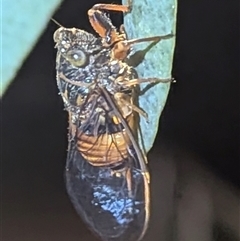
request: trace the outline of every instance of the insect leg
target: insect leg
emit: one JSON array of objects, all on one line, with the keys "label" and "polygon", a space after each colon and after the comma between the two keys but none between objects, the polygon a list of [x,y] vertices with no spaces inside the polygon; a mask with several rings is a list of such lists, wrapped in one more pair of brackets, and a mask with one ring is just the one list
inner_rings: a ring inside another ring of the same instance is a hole
[{"label": "insect leg", "polygon": [[117,30],[113,25],[110,19],[104,14],[103,10],[116,11],[126,13],[131,11],[131,2],[133,2],[129,0],[128,3],[130,5],[126,5],[106,4],[95,4],[88,12],[89,20],[91,24],[94,29],[102,38],[106,38],[106,44],[110,45],[117,41],[122,40],[123,40],[123,37]]},{"label": "insect leg", "polygon": [[140,168],[142,172],[142,173],[147,179],[150,183],[150,178],[149,173],[146,166],[146,158],[142,153],[139,148],[136,142],[133,134],[132,131],[124,119],[122,115],[119,111],[117,106],[115,102],[104,88],[101,88],[102,92],[110,106],[112,107],[117,117],[121,122],[127,133],[128,131],[129,135],[129,138],[135,150],[139,160]]},{"label": "insect leg", "polygon": [[123,37],[123,39],[128,39],[128,37],[127,33],[123,24],[121,24],[119,30],[120,33]]},{"label": "insect leg", "polygon": [[134,39],[128,40],[125,41],[126,44],[130,44],[132,45],[137,43],[146,42],[151,42],[149,41],[157,42],[164,39],[168,39],[173,37],[175,35],[171,34],[166,34],[168,35],[159,36],[147,37]]},{"label": "insect leg", "polygon": [[134,79],[123,82],[121,82],[121,84],[127,87],[133,86],[134,85],[138,85],[144,83],[168,83],[174,81],[174,79],[172,78],[161,79],[157,78],[143,78],[139,79]]},{"label": "insect leg", "polygon": [[[121,26],[120,32],[122,33],[120,34],[119,35],[119,41],[114,44],[112,53],[112,57],[117,59],[122,60],[126,58],[132,45],[135,44],[143,42],[151,42],[156,43],[160,41],[162,39],[166,39],[173,36],[174,35],[168,34],[170,35],[160,36],[148,37],[135,39],[127,40],[127,36],[126,34],[123,26]],[[121,35],[122,39],[120,37]]]},{"label": "insect leg", "polygon": [[101,10],[99,11],[106,10],[113,11],[126,12],[130,12],[132,7],[132,0],[128,0],[126,5],[110,4],[98,3],[100,4],[96,4],[88,11],[95,10]]},{"label": "insect leg", "polygon": [[[128,96],[122,93],[115,93],[114,97],[117,102],[117,103],[120,107],[125,106],[127,106],[131,108],[131,110],[135,111],[136,112],[141,115],[148,121],[148,116],[146,112],[135,105],[129,101],[127,97],[128,97]],[[129,113],[127,113],[126,112],[126,116],[127,116]],[[125,113],[123,113],[123,115],[124,117],[125,115],[124,115]]]},{"label": "insect leg", "polygon": [[170,34],[162,36],[158,36],[139,38],[135,39],[127,40],[127,37],[123,24],[120,29],[119,39],[118,39],[119,41],[114,44],[112,54],[113,58],[118,58],[116,59],[122,60],[126,58],[132,45],[143,42],[151,42],[156,43],[163,39],[167,39],[172,37],[174,35]]}]

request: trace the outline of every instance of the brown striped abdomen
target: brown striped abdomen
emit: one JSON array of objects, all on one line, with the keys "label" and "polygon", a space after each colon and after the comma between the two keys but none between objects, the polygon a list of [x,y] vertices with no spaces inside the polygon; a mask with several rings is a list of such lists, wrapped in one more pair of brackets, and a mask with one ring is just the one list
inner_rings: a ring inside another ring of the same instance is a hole
[{"label": "brown striped abdomen", "polygon": [[101,134],[97,136],[89,136],[85,134],[78,135],[77,147],[82,156],[89,162],[95,166],[103,166],[120,162],[128,156],[128,150],[129,140],[128,136],[125,131],[109,134]]}]

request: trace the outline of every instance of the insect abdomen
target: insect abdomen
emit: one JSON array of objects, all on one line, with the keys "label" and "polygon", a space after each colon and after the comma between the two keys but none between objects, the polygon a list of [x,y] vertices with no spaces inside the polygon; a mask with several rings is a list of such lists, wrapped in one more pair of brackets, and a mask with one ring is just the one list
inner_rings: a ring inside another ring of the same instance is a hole
[{"label": "insect abdomen", "polygon": [[96,136],[92,136],[84,134],[78,135],[77,147],[80,152],[85,159],[90,163],[95,166],[104,166],[122,161],[122,160],[127,158],[128,154],[128,147],[129,139],[124,130],[123,131],[111,134],[107,133]]}]

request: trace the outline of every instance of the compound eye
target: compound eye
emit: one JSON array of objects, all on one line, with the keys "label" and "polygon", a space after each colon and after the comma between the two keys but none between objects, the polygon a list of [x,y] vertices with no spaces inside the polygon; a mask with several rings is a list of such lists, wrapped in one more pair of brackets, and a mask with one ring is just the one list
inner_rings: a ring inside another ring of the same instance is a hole
[{"label": "compound eye", "polygon": [[85,53],[81,50],[71,50],[67,52],[66,55],[65,54],[67,60],[73,65],[77,67],[81,67],[85,65],[87,61],[87,57]]},{"label": "compound eye", "polygon": [[54,42],[58,43],[59,39],[60,39],[60,35],[62,28],[60,28],[55,31],[53,36]]}]

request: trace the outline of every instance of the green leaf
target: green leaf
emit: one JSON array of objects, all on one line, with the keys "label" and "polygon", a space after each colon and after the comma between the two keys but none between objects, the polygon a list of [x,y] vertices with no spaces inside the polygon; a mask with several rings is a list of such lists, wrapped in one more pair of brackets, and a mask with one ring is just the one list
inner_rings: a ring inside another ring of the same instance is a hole
[{"label": "green leaf", "polygon": [[[171,78],[172,65],[175,43],[175,36],[177,4],[176,0],[163,0],[159,1],[153,0],[133,0],[132,12],[124,16],[124,25],[129,39],[157,36],[173,35],[164,38],[154,46],[151,46],[151,42],[138,44],[134,45],[134,51],[147,50],[146,52],[139,52],[145,54],[144,59],[136,68],[140,78],[149,78],[153,77],[162,79]],[[148,152],[152,146],[159,127],[158,124],[160,115],[164,107],[170,87],[170,83],[158,83],[139,98],[139,106],[148,113],[149,123],[147,123],[145,119],[141,117],[140,122],[143,143],[140,143]],[[143,89],[147,84],[142,84],[140,89]],[[126,0],[123,2],[126,4]],[[146,49],[149,47],[150,45],[150,49]]]},{"label": "green leaf", "polygon": [[22,64],[34,46],[37,40],[49,21],[54,11],[57,7],[60,4],[61,0],[1,0],[1,41],[0,39],[1,47],[1,58],[0,71],[1,75],[0,96],[2,96],[4,92],[17,73]]}]

